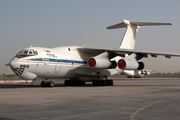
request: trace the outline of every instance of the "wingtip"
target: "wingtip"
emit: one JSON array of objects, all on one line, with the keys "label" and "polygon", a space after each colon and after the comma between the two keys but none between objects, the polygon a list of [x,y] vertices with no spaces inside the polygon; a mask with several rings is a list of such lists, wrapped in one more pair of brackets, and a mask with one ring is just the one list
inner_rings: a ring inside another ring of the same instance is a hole
[{"label": "wingtip", "polygon": [[172,23],[167,23],[170,25],[172,25]]}]

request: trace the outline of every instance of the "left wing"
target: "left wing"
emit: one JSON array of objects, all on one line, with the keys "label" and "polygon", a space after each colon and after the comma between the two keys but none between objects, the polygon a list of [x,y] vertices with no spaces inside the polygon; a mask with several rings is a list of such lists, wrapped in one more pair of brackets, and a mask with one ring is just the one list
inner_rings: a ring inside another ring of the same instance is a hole
[{"label": "left wing", "polygon": [[142,51],[138,51],[127,49],[122,49],[106,48],[99,48],[84,46],[82,46],[78,48],[78,50],[83,51],[89,53],[93,55],[98,55],[104,52],[107,52],[111,54],[115,54],[120,56],[125,57],[126,54],[130,54],[129,55],[133,53],[137,54],[139,56],[139,60],[140,59],[144,57],[148,57],[148,55],[151,55],[153,57],[161,56],[165,56],[167,58],[176,57],[180,57],[180,54],[172,53],[166,53],[156,52]]}]

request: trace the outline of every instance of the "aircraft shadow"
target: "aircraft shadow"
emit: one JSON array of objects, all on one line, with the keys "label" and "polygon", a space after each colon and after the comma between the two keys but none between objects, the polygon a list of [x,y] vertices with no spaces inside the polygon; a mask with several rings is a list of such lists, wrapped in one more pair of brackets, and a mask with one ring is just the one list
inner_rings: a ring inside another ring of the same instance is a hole
[{"label": "aircraft shadow", "polygon": [[[87,84],[83,86],[77,86],[79,85],[75,86],[66,86],[62,83],[56,83],[54,87],[52,88],[62,87],[161,87],[165,86],[163,87],[170,86],[180,86],[178,85],[151,85],[153,84],[149,85],[120,85],[116,84],[113,86],[94,86],[91,84]],[[42,88],[40,84],[36,84],[31,86],[30,84],[0,84],[0,89],[9,88]],[[50,88],[52,87],[42,87],[45,88]]]},{"label": "aircraft shadow", "polygon": [[16,120],[14,119],[8,118],[0,117],[0,120]]},{"label": "aircraft shadow", "polygon": [[13,84],[0,84],[0,89],[9,88],[22,88],[35,87],[40,87],[40,85],[32,85],[34,86],[27,85]]},{"label": "aircraft shadow", "polygon": [[[40,84],[31,85],[29,84],[0,84],[0,89],[9,88],[42,88]],[[62,83],[59,83],[55,84],[54,88],[59,87],[95,87],[91,84],[87,84],[83,86],[66,86]],[[50,87],[43,87],[46,88],[52,88]]]}]

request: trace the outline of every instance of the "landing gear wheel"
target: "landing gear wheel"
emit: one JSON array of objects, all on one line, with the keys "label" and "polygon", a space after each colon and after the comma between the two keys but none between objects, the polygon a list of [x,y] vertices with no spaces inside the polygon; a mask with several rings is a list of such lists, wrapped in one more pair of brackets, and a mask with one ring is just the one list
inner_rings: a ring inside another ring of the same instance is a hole
[{"label": "landing gear wheel", "polygon": [[113,80],[107,80],[107,85],[109,86],[113,86]]},{"label": "landing gear wheel", "polygon": [[95,80],[92,82],[93,86],[113,86],[113,80]]},{"label": "landing gear wheel", "polygon": [[107,85],[107,81],[105,80],[100,80],[100,85],[102,86],[106,86]]},{"label": "landing gear wheel", "polygon": [[70,86],[71,85],[71,81],[69,80],[65,80],[64,83],[65,86]]},{"label": "landing gear wheel", "polygon": [[83,80],[81,83],[81,86],[85,86],[85,82]]},{"label": "landing gear wheel", "polygon": [[129,78],[133,78],[130,76],[126,77]]},{"label": "landing gear wheel", "polygon": [[100,81],[98,80],[94,80],[93,82],[93,86],[100,86]]},{"label": "landing gear wheel", "polygon": [[54,87],[54,82],[52,81],[42,81],[41,83],[41,87]]},{"label": "landing gear wheel", "polygon": [[48,87],[54,87],[54,82],[53,81],[49,81],[48,83]]},{"label": "landing gear wheel", "polygon": [[45,87],[46,85],[45,81],[42,81],[41,83],[41,87]]},{"label": "landing gear wheel", "polygon": [[85,82],[83,81],[79,81],[77,82],[73,82],[75,86],[84,86],[85,84]]}]

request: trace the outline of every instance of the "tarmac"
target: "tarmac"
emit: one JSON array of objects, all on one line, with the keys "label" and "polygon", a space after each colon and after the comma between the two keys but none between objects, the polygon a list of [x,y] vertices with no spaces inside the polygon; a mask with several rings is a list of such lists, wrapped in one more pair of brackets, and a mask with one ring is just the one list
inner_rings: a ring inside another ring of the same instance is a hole
[{"label": "tarmac", "polygon": [[67,86],[69,87],[63,85],[63,80],[55,80],[55,87],[51,88],[41,88],[40,85],[41,80],[36,81],[33,86],[30,86],[30,83],[26,82],[22,83],[0,83],[0,120],[180,120],[180,79],[176,78],[150,79],[144,78],[138,79],[140,78],[132,79],[133,78],[126,79],[114,79],[114,86],[94,86],[90,83],[88,83],[84,86]]}]

